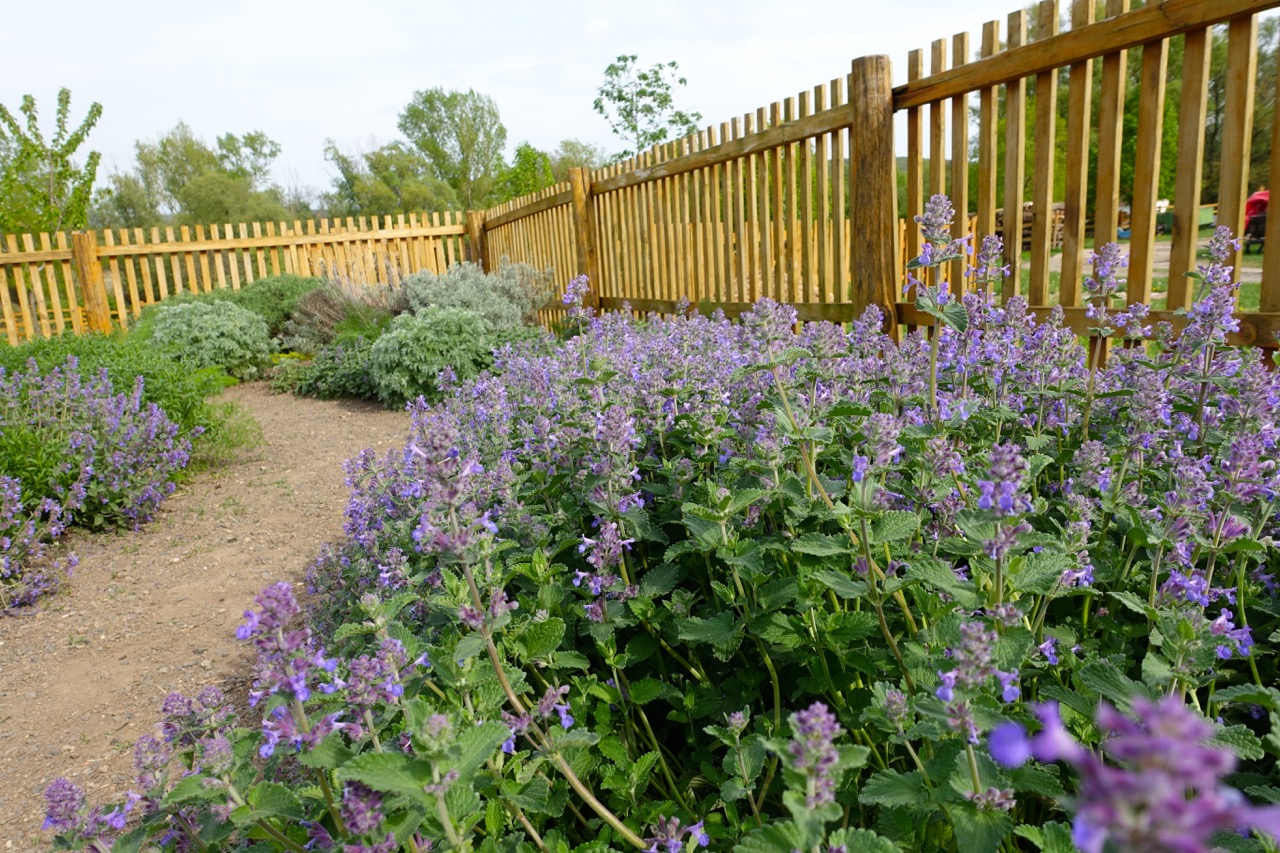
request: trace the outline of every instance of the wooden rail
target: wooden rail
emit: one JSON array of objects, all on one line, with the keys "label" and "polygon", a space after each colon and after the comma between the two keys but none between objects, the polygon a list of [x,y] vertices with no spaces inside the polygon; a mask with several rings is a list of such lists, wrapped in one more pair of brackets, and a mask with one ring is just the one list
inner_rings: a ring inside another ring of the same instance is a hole
[{"label": "wooden rail", "polygon": [[[492,269],[515,261],[553,269],[562,280],[586,272],[599,308],[673,311],[683,300],[735,312],[763,297],[796,305],[802,319],[850,320],[872,303],[884,309],[894,333],[927,323],[910,304],[899,301],[906,262],[922,245],[913,222],[930,194],[947,193],[978,238],[999,229],[1006,236],[1004,298],[1021,295],[1039,312],[1060,303],[1072,328],[1086,333],[1082,306],[1089,247],[1116,240],[1122,222],[1129,227],[1127,300],[1168,312],[1189,306],[1195,295],[1183,275],[1198,263],[1210,61],[1214,39],[1226,38],[1225,113],[1221,116],[1218,221],[1242,233],[1252,140],[1258,14],[1280,6],[1280,0],[1159,0],[1131,10],[1129,0],[1070,0],[1068,25],[1057,0],[983,24],[979,40],[961,32],[928,45],[907,55],[905,82],[894,89],[887,57],[854,59],[848,74],[600,170],[574,172],[569,181],[491,209],[419,221],[273,224],[157,232],[105,232],[97,239],[38,234],[0,246],[0,300],[10,341],[32,334],[125,323],[143,307],[176,291],[232,287],[275,272],[327,273],[382,283],[395,271],[438,268],[470,256]],[[1169,260],[1156,236],[1170,39],[1182,39],[1183,63]],[[1256,311],[1242,314],[1237,342],[1272,346],[1280,324],[1280,220],[1269,216]],[[905,112],[905,208],[899,211],[893,118]],[[1140,65],[1136,131],[1124,124],[1130,53]],[[1271,125],[1271,174],[1280,174],[1280,115],[1275,109]],[[968,285],[964,259],[944,271],[956,291]],[[106,298],[91,297],[81,289],[97,264]],[[1121,173],[1134,175],[1122,198]]]},{"label": "wooden rail", "polygon": [[179,292],[203,292],[227,288],[235,290],[258,279],[281,274],[343,278],[374,284],[388,284],[423,268],[438,272],[470,256],[468,230],[461,212],[351,219],[130,229],[32,235],[8,235],[0,253],[0,307],[9,343],[71,331],[109,331],[116,324],[126,327],[146,307]]},{"label": "wooden rail", "polygon": [[[849,75],[585,176],[578,188],[563,185],[487,212],[480,228],[489,243],[484,256],[494,266],[506,259],[556,267],[563,277],[590,268],[600,308],[668,311],[683,300],[733,312],[764,296],[796,305],[802,319],[856,317],[867,304],[877,304],[908,329],[923,323],[911,304],[898,302],[905,258],[919,254],[917,229],[899,225],[892,125],[883,117],[906,112],[905,219],[909,224],[932,193],[947,193],[982,236],[1000,230],[1006,236],[1004,298],[1020,294],[1041,311],[1061,303],[1073,328],[1085,333],[1081,310],[1090,248],[1117,239],[1122,222],[1129,226],[1127,299],[1168,311],[1189,306],[1194,294],[1183,274],[1199,262],[1201,196],[1211,47],[1223,24],[1227,41],[1226,113],[1222,116],[1218,221],[1242,233],[1250,156],[1258,13],[1280,6],[1280,0],[1162,0],[1131,10],[1129,0],[1069,0],[1069,24],[1059,33],[1062,10],[1056,0],[983,24],[977,43],[966,32],[933,41],[930,48],[909,53],[904,84],[888,89],[889,64],[882,56],[856,59]],[[1184,58],[1169,260],[1156,231],[1169,42],[1181,38]],[[1258,311],[1241,315],[1243,326],[1235,341],[1271,346],[1280,322],[1280,217],[1269,216]],[[1137,51],[1139,111],[1136,131],[1124,128],[1128,60]],[[965,287],[967,270],[962,260],[945,273],[955,288]],[[1121,172],[1133,174],[1133,188],[1121,197]],[[1280,143],[1272,146],[1273,174],[1280,173]],[[1280,135],[1280,109],[1268,131]],[[1023,261],[1023,233],[1031,258]]]}]

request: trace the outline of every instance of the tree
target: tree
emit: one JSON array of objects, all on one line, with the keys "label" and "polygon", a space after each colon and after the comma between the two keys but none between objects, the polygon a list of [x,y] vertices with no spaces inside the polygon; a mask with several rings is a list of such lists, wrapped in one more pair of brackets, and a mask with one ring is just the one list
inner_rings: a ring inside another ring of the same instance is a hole
[{"label": "tree", "polygon": [[556,150],[550,156],[553,178],[556,183],[569,180],[569,169],[574,168],[598,169],[608,161],[608,156],[603,148],[575,139],[561,140]]},{"label": "tree", "polygon": [[404,142],[392,142],[366,154],[351,154],[341,151],[332,140],[327,140],[324,157],[338,169],[333,191],[326,198],[332,214],[340,216],[367,216],[457,209],[461,206],[452,187],[435,176],[428,161]]},{"label": "tree", "polygon": [[400,116],[398,126],[412,144],[427,160],[435,177],[452,187],[464,207],[469,210],[483,207],[489,202],[503,168],[503,154],[506,143],[506,129],[501,123],[498,108],[492,99],[473,90],[462,92],[435,88],[416,92]]},{"label": "tree", "polygon": [[95,223],[108,227],[146,227],[174,221],[186,224],[232,223],[292,219],[295,212],[284,204],[284,191],[270,182],[270,168],[281,147],[259,130],[239,136],[229,133],[218,137],[212,147],[196,136],[188,125],[180,121],[176,127],[153,142],[136,141],[134,170],[110,175],[107,187],[98,195],[94,212]]},{"label": "tree", "polygon": [[697,112],[688,113],[675,109],[672,94],[674,85],[688,85],[685,78],[675,76],[679,66],[675,61],[655,65],[647,70],[638,69],[636,55],[621,55],[605,69],[605,79],[597,93],[593,108],[609,122],[612,131],[630,147],[618,155],[618,160],[630,157],[668,139],[671,131],[675,131],[675,138],[681,138],[695,132],[703,116]]},{"label": "tree", "polygon": [[74,157],[101,116],[103,107],[95,101],[79,125],[72,130],[70,123],[71,92],[64,87],[58,94],[54,137],[47,141],[40,129],[35,98],[31,95],[24,95],[19,111],[25,118],[25,128],[4,105],[0,105],[0,232],[11,233],[51,232],[84,227],[87,223],[89,206],[100,157],[99,152],[89,152],[83,167],[76,164]]},{"label": "tree", "polygon": [[537,192],[555,183],[550,156],[527,142],[522,142],[516,148],[512,164],[504,169],[494,201],[500,202]]}]

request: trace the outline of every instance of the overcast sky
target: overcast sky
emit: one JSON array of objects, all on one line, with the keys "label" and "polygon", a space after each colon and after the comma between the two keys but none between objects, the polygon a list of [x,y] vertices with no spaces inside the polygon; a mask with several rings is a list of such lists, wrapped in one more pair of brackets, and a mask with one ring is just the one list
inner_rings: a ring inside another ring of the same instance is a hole
[{"label": "overcast sky", "polygon": [[717,124],[848,73],[852,58],[881,52],[891,57],[896,84],[905,81],[907,51],[966,30],[977,48],[983,22],[998,18],[1003,32],[1008,13],[1024,5],[1016,0],[761,0],[612,2],[608,0],[457,0],[448,3],[405,0],[225,0],[217,3],[63,0],[54,7],[38,3],[6,3],[0,25],[5,46],[0,58],[0,101],[16,114],[22,95],[35,94],[46,133],[51,133],[57,90],[71,89],[74,120],[78,121],[94,100],[104,105],[104,115],[90,137],[90,147],[104,155],[99,177],[132,167],[135,140],[153,140],[183,120],[209,143],[225,132],[263,131],[283,147],[275,168],[277,181],[326,190],[335,171],[322,158],[326,137],[349,149],[370,149],[399,137],[396,118],[418,89],[474,89],[495,99],[508,132],[509,148],[523,140],[550,151],[564,138],[578,138],[615,151],[623,147],[591,107],[605,67],[620,54],[637,54],[642,66],[676,59],[689,84],[676,92],[676,106],[703,113],[703,125]]}]

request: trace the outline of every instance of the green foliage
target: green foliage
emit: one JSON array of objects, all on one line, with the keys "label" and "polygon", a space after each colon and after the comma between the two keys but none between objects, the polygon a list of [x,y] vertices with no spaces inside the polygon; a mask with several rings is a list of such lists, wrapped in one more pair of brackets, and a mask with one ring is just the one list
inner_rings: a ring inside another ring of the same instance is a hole
[{"label": "green foliage", "polygon": [[618,160],[633,156],[671,138],[682,138],[696,131],[703,114],[675,109],[672,92],[675,85],[687,85],[685,78],[675,76],[679,65],[674,61],[656,64],[646,70],[638,67],[635,54],[620,56],[605,69],[605,77],[593,105],[596,112],[605,118],[613,132],[629,146],[618,155]]},{"label": "green foliage", "polygon": [[185,304],[161,305],[156,314],[152,331],[152,343],[189,369],[220,367],[232,376],[241,379],[254,379],[269,362],[272,346],[267,322],[253,312],[226,301],[199,301]]},{"label": "green foliage", "polygon": [[430,162],[421,154],[403,142],[394,142],[366,154],[353,154],[342,152],[332,140],[327,140],[324,158],[338,169],[332,191],[326,197],[331,213],[340,216],[361,216],[402,214],[460,209],[458,195],[450,185],[434,174]]},{"label": "green foliage", "polygon": [[288,359],[280,363],[273,378],[273,387],[278,390],[321,399],[344,399],[348,398],[378,400],[378,389],[374,381],[370,363],[372,341],[363,337],[322,346],[311,359]]},{"label": "green foliage", "polygon": [[350,341],[360,338],[375,339],[380,336],[394,316],[409,310],[407,294],[403,287],[367,285],[341,280],[327,282],[322,286],[305,294],[297,301],[285,326],[284,346],[297,352],[314,353],[320,347],[336,341]]},{"label": "green foliage", "polygon": [[370,352],[370,366],[379,399],[388,407],[399,407],[421,395],[430,401],[438,400],[443,392],[437,377],[441,371],[450,367],[459,379],[472,377],[491,362],[491,341],[484,321],[475,313],[457,308],[427,307],[419,313],[397,316],[387,330],[373,345]]},{"label": "green foliage", "polygon": [[258,315],[266,322],[270,336],[277,337],[284,334],[287,322],[302,297],[324,285],[324,279],[291,275],[281,275],[259,279],[242,287],[238,292],[233,291],[230,299],[233,303]]},{"label": "green foliage", "polygon": [[283,220],[293,218],[295,211],[284,206],[284,190],[269,183],[271,165],[280,152],[280,146],[259,130],[240,135],[224,134],[211,146],[194,135],[190,127],[181,122],[154,142],[135,142],[135,164],[131,171],[113,173],[95,201],[94,220],[102,227],[147,227],[170,221],[195,224]]},{"label": "green foliage", "polygon": [[67,335],[31,341],[18,346],[0,346],[0,367],[9,373],[26,370],[31,360],[42,373],[65,364],[70,355],[78,359],[78,372],[85,378],[105,368],[113,385],[118,388],[131,388],[136,376],[144,377],[142,402],[156,404],[180,427],[182,436],[193,437],[196,432],[214,430],[219,419],[206,404],[206,397],[220,390],[222,384],[216,371],[193,371],[179,364],[142,340],[93,334]]},{"label": "green foliage", "polygon": [[554,182],[563,182],[569,180],[569,169],[574,168],[597,169],[608,163],[608,153],[601,147],[575,139],[562,140],[554,152],[550,156]]},{"label": "green foliage", "polygon": [[24,95],[19,111],[25,120],[25,127],[4,105],[0,104],[0,233],[25,233],[52,232],[84,227],[100,157],[97,152],[90,152],[83,166],[78,166],[73,159],[102,114],[102,106],[94,102],[80,125],[72,129],[70,125],[70,91],[64,87],[58,93],[55,134],[47,141],[39,126],[36,103],[32,95]]},{"label": "green foliage", "polygon": [[495,201],[504,201],[535,193],[555,183],[551,158],[548,154],[537,149],[527,142],[522,142],[516,149],[512,164],[504,169],[496,192]]},{"label": "green foliage", "polygon": [[498,108],[492,99],[473,90],[462,92],[434,88],[416,92],[400,116],[398,126],[412,144],[428,161],[435,177],[445,182],[455,191],[462,206],[469,210],[480,209],[489,201],[503,167],[503,153],[506,143],[506,129],[501,123]]},{"label": "green foliage", "polygon": [[499,271],[486,274],[480,266],[467,262],[450,266],[442,276],[426,270],[405,278],[403,285],[412,311],[420,313],[434,307],[459,309],[475,314],[482,321],[487,332],[516,327],[532,319],[532,315],[554,296],[550,275],[539,271],[527,264],[505,264]]}]

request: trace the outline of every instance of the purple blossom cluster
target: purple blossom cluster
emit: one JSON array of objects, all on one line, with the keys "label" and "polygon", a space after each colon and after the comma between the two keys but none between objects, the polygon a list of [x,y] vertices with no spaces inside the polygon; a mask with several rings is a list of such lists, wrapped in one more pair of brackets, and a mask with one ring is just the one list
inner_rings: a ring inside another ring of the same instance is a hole
[{"label": "purple blossom cluster", "polygon": [[839,761],[839,752],[833,741],[845,731],[824,703],[816,702],[808,708],[791,715],[790,720],[794,735],[787,748],[793,768],[805,775],[808,782],[806,805],[811,808],[834,802],[836,785],[839,781],[836,772]]},{"label": "purple blossom cluster", "polygon": [[1043,729],[1031,737],[1016,723],[1006,723],[991,732],[989,744],[993,758],[1006,766],[1018,766],[1031,756],[1042,762],[1062,761],[1074,767],[1081,779],[1073,826],[1073,840],[1083,853],[1100,853],[1107,847],[1140,853],[1210,853],[1210,839],[1216,832],[1258,829],[1280,838],[1280,806],[1253,806],[1222,780],[1235,770],[1237,759],[1229,749],[1208,743],[1215,733],[1215,725],[1190,709],[1176,696],[1157,701],[1135,698],[1132,719],[1104,701],[1097,707],[1096,725],[1108,735],[1102,747],[1116,765],[1078,743],[1064,727],[1057,704],[1048,703],[1032,705]]},{"label": "purple blossom cluster", "polygon": [[60,576],[74,567],[74,557],[60,562],[49,559],[47,546],[71,525],[99,528],[115,525],[136,526],[151,519],[161,503],[174,490],[173,476],[189,463],[191,443],[179,435],[179,428],[156,404],[143,404],[143,378],[139,375],[129,393],[117,392],[104,370],[94,376],[80,376],[77,357],[71,356],[64,365],[42,373],[33,360],[25,372],[8,373],[0,367],[0,429],[6,433],[6,452],[22,458],[0,460],[23,477],[0,476],[0,613],[28,603],[56,586]]}]

